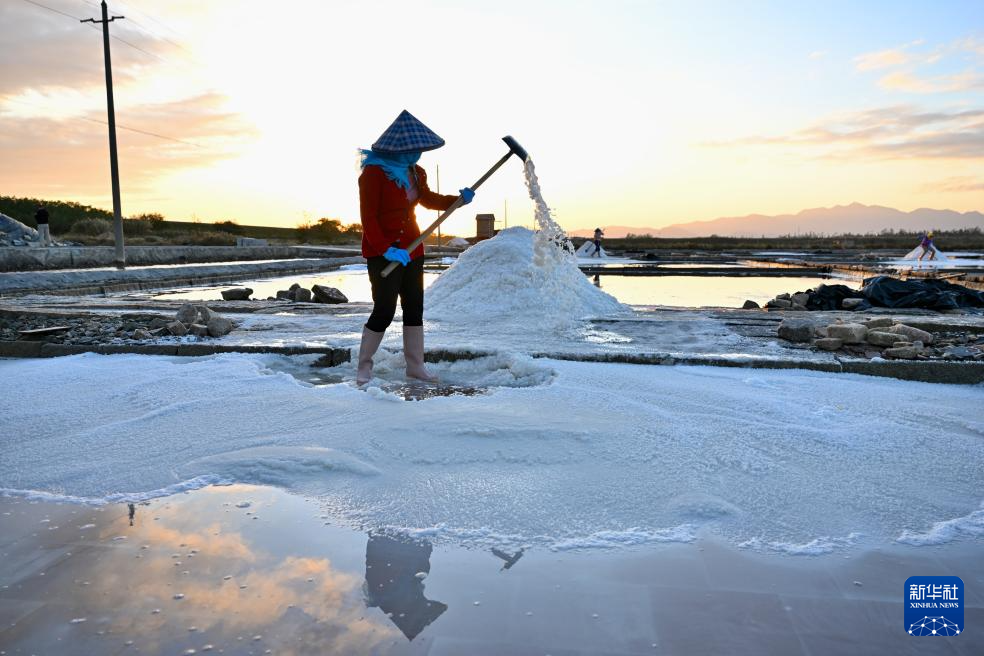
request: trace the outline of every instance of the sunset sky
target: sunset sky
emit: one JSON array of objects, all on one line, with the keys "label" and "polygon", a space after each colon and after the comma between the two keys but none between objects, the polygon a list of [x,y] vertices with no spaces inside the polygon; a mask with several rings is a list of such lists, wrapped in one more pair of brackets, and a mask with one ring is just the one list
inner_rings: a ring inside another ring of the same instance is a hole
[{"label": "sunset sky", "polygon": [[[443,192],[470,184],[507,151],[500,137],[512,133],[536,162],[545,197],[568,230],[611,224],[658,227],[673,223],[752,213],[776,214],[857,201],[908,210],[923,207],[984,211],[984,3],[979,0],[926,2],[768,2],[617,0],[373,1],[131,0],[110,3],[110,11],[127,17],[111,25],[118,124],[167,138],[119,130],[124,216],[157,210],[174,219],[291,226],[323,216],[358,221],[357,148],[369,146],[404,107],[445,138],[447,146],[420,159],[432,178],[438,164]],[[99,16],[97,2],[85,0],[0,0],[0,194],[70,200],[111,208],[101,33],[75,19]],[[517,159],[483,186],[472,205],[446,223],[446,231],[472,235],[475,212],[509,213],[510,224],[531,222],[532,212]]]}]

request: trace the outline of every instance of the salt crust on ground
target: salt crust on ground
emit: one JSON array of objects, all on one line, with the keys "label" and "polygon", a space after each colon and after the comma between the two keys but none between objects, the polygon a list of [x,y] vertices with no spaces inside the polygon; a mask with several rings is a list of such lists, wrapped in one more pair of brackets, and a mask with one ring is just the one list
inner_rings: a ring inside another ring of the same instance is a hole
[{"label": "salt crust on ground", "polygon": [[513,227],[502,231],[492,239],[480,242],[460,255],[456,263],[444,272],[427,290],[427,317],[448,321],[476,323],[492,320],[535,326],[565,324],[587,317],[609,315],[627,311],[615,298],[595,287],[577,267],[575,259],[568,254],[549,259],[537,255],[533,231],[522,227]]},{"label": "salt crust on ground", "polygon": [[[984,400],[982,386],[949,386],[802,371],[774,371],[515,360],[529,380],[539,367],[543,385],[494,388],[484,395],[435,398],[420,402],[378,399],[347,384],[313,387],[282,371],[285,358],[266,355],[227,355],[197,359],[91,355],[0,362],[0,376],[16,394],[0,400],[4,442],[0,455],[0,485],[8,494],[96,502],[146,498],[220,482],[266,483],[316,497],[333,516],[364,530],[393,528],[434,539],[477,545],[537,545],[558,550],[690,541],[708,529],[743,547],[795,554],[814,554],[897,542],[916,546],[984,536],[980,483],[984,464],[984,426],[974,414]],[[496,372],[509,363],[492,359],[483,366]],[[37,399],[46,399],[44,412],[38,412]]]}]

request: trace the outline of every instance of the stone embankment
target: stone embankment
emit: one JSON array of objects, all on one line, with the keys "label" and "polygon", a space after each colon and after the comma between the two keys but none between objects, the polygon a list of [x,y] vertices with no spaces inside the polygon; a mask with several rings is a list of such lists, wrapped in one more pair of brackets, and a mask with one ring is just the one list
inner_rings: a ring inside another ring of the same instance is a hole
[{"label": "stone embankment", "polygon": [[286,355],[319,354],[318,366],[332,366],[350,361],[350,349],[326,347],[313,348],[258,345],[226,345],[219,339],[235,329],[238,324],[204,304],[184,304],[171,316],[152,313],[132,312],[119,315],[99,314],[70,315],[26,312],[21,314],[0,313],[0,357],[34,358],[39,357],[54,357],[86,353],[111,354],[131,353],[148,355],[203,356],[225,353],[277,353]]},{"label": "stone embankment", "polygon": [[[147,266],[306,258],[347,257],[358,255],[358,248],[277,246],[255,247],[211,246],[158,246],[126,246],[126,259],[128,267]],[[0,271],[27,271],[107,267],[115,264],[115,248],[110,246],[61,246],[53,247],[0,248]]]},{"label": "stone embankment", "polygon": [[831,324],[809,318],[791,317],[783,319],[778,328],[778,336],[785,341],[812,346],[819,350],[837,352],[856,357],[904,360],[935,360],[984,361],[984,336],[966,331],[955,330],[932,332],[903,323],[891,317],[879,316],[856,322],[844,322],[841,318]]}]

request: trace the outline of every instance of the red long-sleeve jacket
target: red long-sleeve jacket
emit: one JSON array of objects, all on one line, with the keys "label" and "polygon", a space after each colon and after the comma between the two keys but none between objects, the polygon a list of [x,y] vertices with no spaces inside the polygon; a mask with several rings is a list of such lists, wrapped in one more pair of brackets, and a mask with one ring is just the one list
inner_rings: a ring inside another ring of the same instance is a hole
[{"label": "red long-sleeve jacket", "polygon": [[[382,256],[390,246],[397,245],[405,250],[421,233],[416,221],[414,207],[418,202],[428,209],[443,211],[452,205],[458,196],[442,195],[432,192],[427,185],[426,172],[419,166],[414,167],[417,180],[418,198],[411,203],[407,197],[406,191],[389,179],[380,167],[369,165],[364,168],[359,178],[361,221],[363,230],[362,253],[364,257]],[[423,256],[424,249],[421,244],[411,252],[412,260]]]}]

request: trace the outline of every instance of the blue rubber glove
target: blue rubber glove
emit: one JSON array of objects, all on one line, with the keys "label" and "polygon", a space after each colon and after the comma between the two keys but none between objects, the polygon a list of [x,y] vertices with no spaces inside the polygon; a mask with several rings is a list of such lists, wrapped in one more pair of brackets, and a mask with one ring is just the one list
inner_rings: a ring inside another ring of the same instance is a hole
[{"label": "blue rubber glove", "polygon": [[467,187],[466,188],[460,189],[459,193],[463,200],[463,204],[465,205],[469,204],[473,199],[476,193],[471,189]]},{"label": "blue rubber glove", "polygon": [[411,260],[409,252],[405,249],[393,247],[389,247],[383,256],[387,260],[393,262],[397,262],[407,267]]}]

